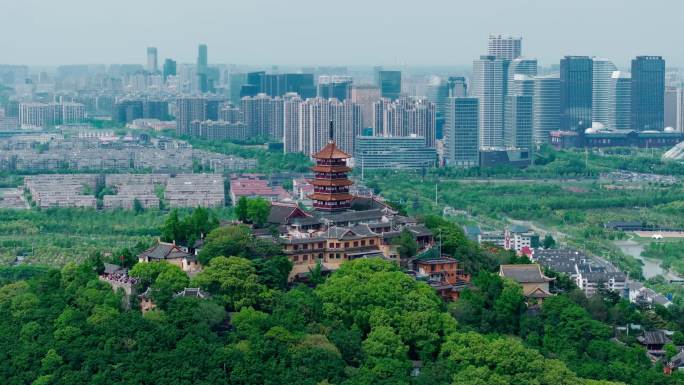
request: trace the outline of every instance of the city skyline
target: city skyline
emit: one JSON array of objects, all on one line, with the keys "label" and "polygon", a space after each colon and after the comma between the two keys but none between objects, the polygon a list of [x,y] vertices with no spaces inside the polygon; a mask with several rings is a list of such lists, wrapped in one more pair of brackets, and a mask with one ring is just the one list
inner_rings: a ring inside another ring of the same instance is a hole
[{"label": "city skyline", "polygon": [[[142,3],[125,0],[110,4],[94,4],[81,0],[69,0],[56,4],[44,4],[35,0],[30,0],[17,4],[10,4],[0,17],[0,33],[10,37],[21,31],[17,38],[0,42],[0,49],[9,54],[4,57],[3,64],[22,64],[34,66],[50,66],[64,64],[88,64],[145,63],[145,48],[158,48],[160,62],[169,57],[181,63],[196,63],[198,44],[208,44],[210,64],[269,65],[317,65],[342,64],[353,66],[380,65],[391,66],[466,65],[474,58],[485,53],[488,34],[523,36],[522,56],[538,58],[542,66],[556,64],[564,55],[584,55],[610,58],[618,68],[627,69],[632,58],[641,55],[660,55],[673,67],[684,64],[684,54],[675,49],[668,37],[676,35],[677,16],[684,6],[676,3],[632,4],[627,8],[622,1],[608,0],[595,4],[587,0],[576,1],[571,4],[550,4],[538,0],[490,1],[479,4],[444,5],[432,0],[410,7],[396,7],[397,3],[348,1],[328,18],[321,13],[322,4],[309,0],[284,3],[268,0],[226,4],[208,0],[188,6],[175,1],[151,1]],[[345,32],[331,44],[330,31],[340,31]],[[163,7],[165,18],[150,17]],[[588,26],[601,25],[600,33]],[[620,17],[611,17],[618,8]],[[344,20],[355,27],[345,28]],[[385,13],[392,4],[392,14]],[[337,20],[340,28],[333,27]]]}]

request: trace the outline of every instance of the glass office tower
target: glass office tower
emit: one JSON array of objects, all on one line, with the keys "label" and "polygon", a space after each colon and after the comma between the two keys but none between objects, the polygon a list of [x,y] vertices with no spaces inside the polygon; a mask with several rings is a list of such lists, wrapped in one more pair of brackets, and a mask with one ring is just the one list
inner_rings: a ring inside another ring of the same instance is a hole
[{"label": "glass office tower", "polygon": [[562,130],[577,131],[582,131],[592,125],[592,107],[593,99],[592,95],[593,89],[592,85],[593,81],[593,60],[587,56],[565,56],[560,63],[560,127]]},{"label": "glass office tower", "polygon": [[632,129],[640,131],[647,130],[664,130],[664,106],[665,84],[665,61],[659,56],[639,56],[632,60],[631,67],[632,76],[631,85],[631,115]]}]

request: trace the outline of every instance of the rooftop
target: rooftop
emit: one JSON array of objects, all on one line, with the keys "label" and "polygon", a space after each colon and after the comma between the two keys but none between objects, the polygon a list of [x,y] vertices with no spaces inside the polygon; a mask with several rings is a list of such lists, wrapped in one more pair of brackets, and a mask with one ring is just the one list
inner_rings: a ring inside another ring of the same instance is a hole
[{"label": "rooftop", "polygon": [[542,283],[552,281],[553,279],[543,275],[539,264],[526,264],[522,265],[500,265],[500,275],[514,280],[519,283]]}]

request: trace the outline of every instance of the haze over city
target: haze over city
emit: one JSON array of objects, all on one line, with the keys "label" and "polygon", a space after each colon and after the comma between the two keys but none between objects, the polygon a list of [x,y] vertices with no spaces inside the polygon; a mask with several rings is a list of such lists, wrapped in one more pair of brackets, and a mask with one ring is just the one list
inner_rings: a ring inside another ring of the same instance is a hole
[{"label": "haze over city", "polygon": [[4,0],[0,21],[0,385],[684,385],[684,54],[680,41],[684,1],[583,0],[340,0]]},{"label": "haze over city", "polygon": [[337,2],[306,0],[285,1],[273,0],[236,1],[204,0],[193,1],[161,0],[142,1],[130,0],[108,1],[70,0],[61,1],[24,0],[6,2],[0,16],[0,48],[4,53],[2,63],[37,65],[138,63],[146,46],[158,46],[161,57],[174,57],[180,63],[196,61],[196,44],[205,43],[211,48],[209,62],[254,65],[405,65],[414,66],[437,65],[467,65],[481,53],[488,33],[524,35],[525,56],[537,57],[542,65],[555,64],[563,56],[568,54],[609,57],[620,67],[627,66],[631,58],[639,54],[662,55],[672,67],[684,63],[684,52],[671,40],[679,35],[684,3],[677,1],[578,0],[574,1],[517,0],[475,1],[374,1],[352,0]]}]

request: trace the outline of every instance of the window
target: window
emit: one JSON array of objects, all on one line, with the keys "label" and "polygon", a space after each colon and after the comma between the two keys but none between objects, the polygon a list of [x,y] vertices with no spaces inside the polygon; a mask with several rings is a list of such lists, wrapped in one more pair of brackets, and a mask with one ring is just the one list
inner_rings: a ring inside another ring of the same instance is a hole
[{"label": "window", "polygon": [[304,250],[307,250],[308,248],[308,244],[304,244],[303,247]]},{"label": "window", "polygon": [[344,245],[345,248],[348,248],[349,246],[349,242],[345,242]]},{"label": "window", "polygon": [[302,257],[302,261],[307,261],[308,259],[308,255],[303,255]]},{"label": "window", "polygon": [[354,247],[358,247],[359,243],[358,241],[354,241],[353,244]]},{"label": "window", "polygon": [[323,248],[324,247],[324,243],[323,242],[319,242],[321,243],[318,243],[318,248]]},{"label": "window", "polygon": [[299,256],[296,256],[296,255],[292,257],[293,261],[294,262],[298,262],[299,260]]},{"label": "window", "polygon": [[366,245],[366,241],[365,240],[361,240],[361,246],[365,246]]},{"label": "window", "polygon": [[293,250],[298,250],[299,248],[299,246],[297,245],[293,245]]},{"label": "window", "polygon": [[369,245],[374,245],[374,240],[372,239],[370,240],[369,241]]}]

